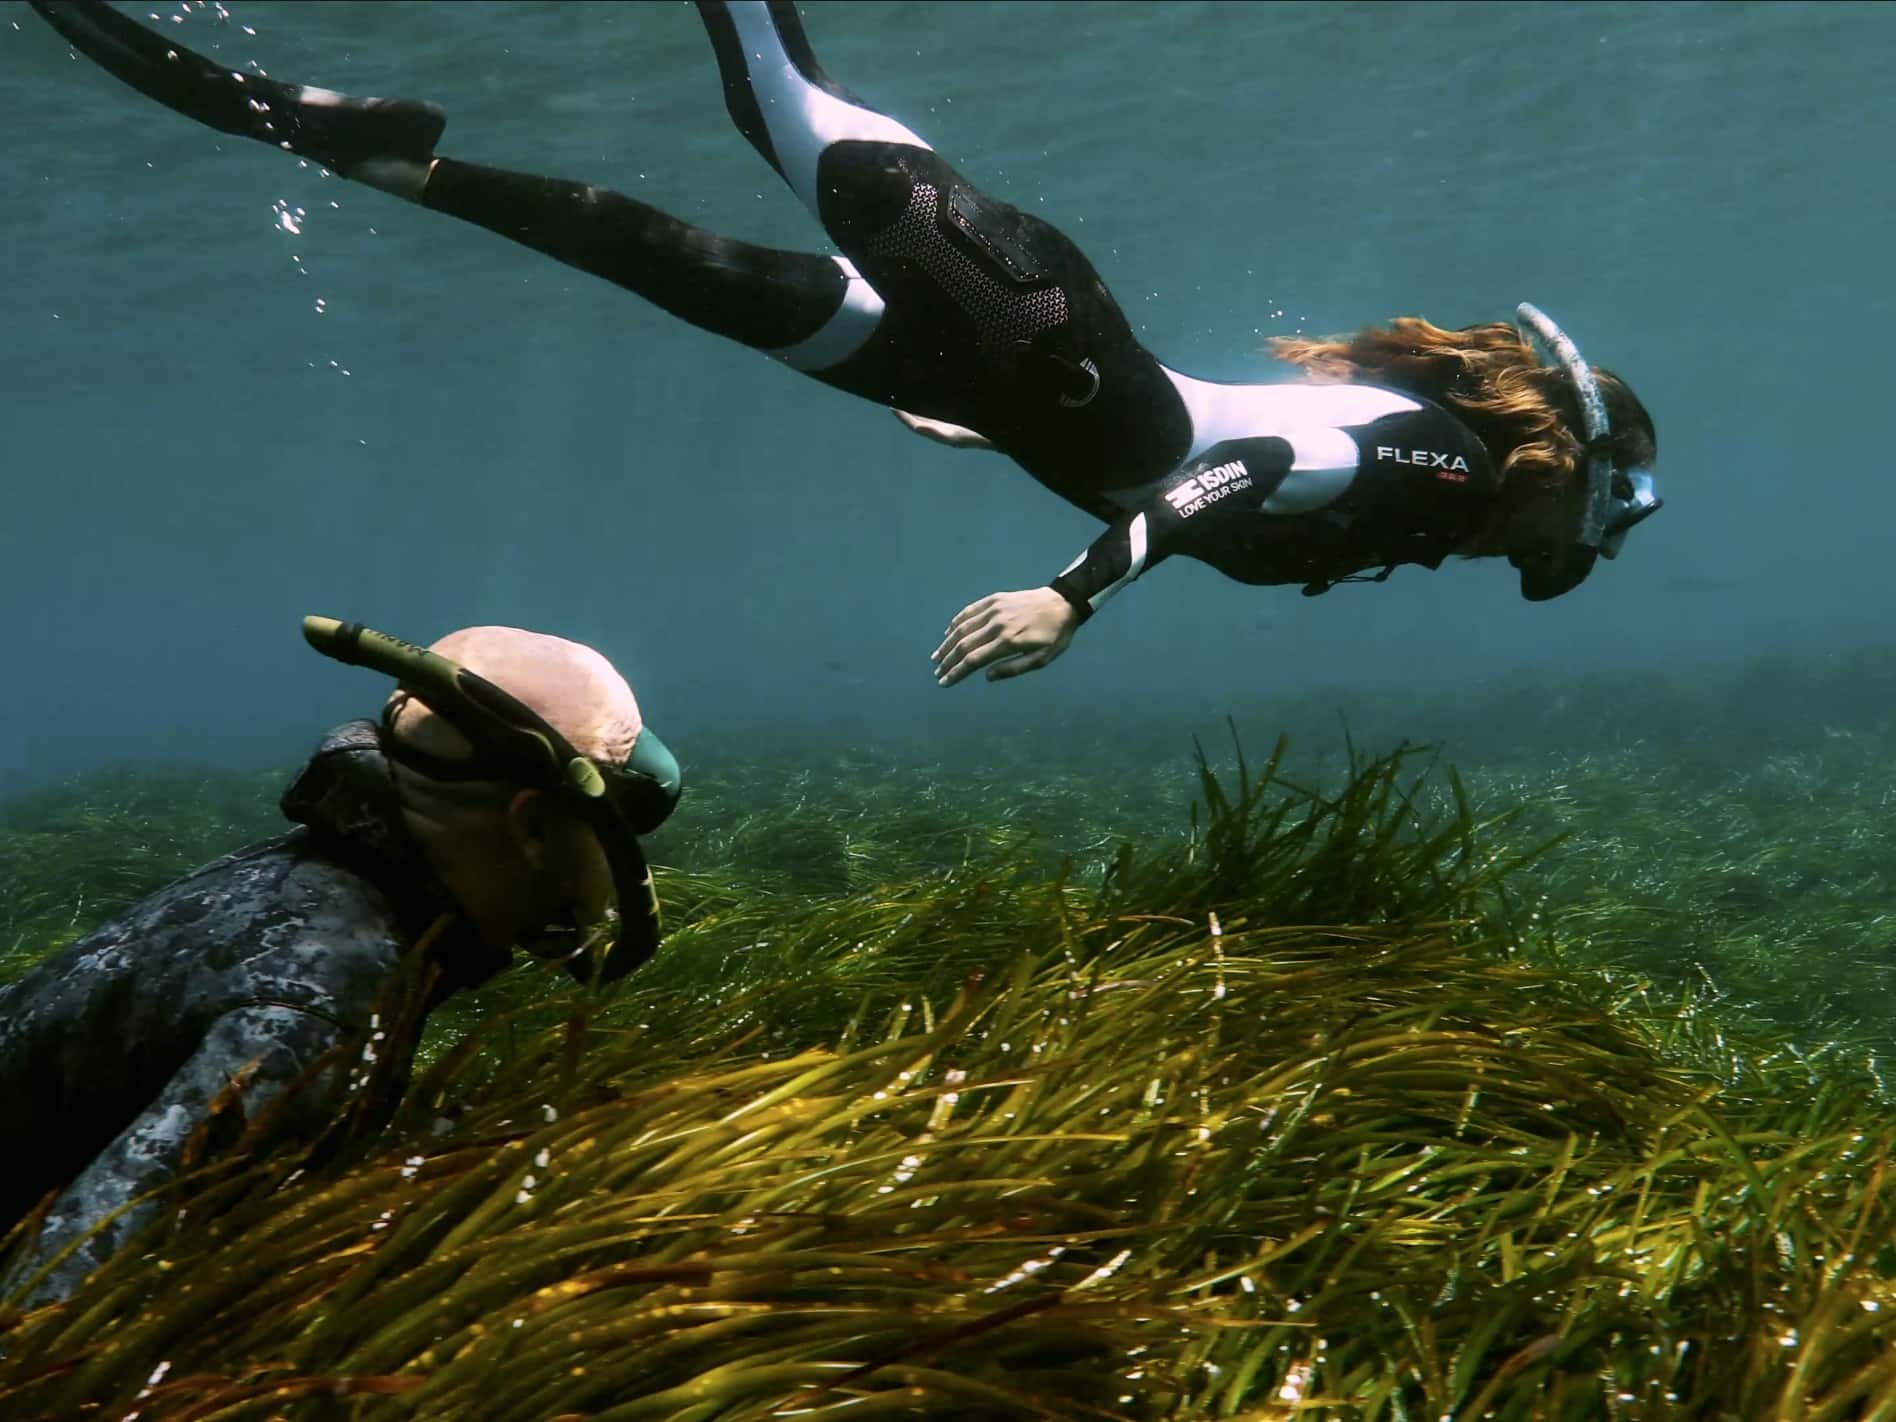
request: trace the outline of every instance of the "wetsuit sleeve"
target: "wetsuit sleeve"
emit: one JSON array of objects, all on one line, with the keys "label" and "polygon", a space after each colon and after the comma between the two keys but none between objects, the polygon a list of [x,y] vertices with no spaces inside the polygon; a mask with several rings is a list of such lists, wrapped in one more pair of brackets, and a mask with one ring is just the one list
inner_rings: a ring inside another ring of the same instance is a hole
[{"label": "wetsuit sleeve", "polygon": [[[244,1114],[252,1120],[342,1038],[336,1023],[316,1014],[275,1004],[238,1009],[216,1020],[198,1050],[170,1080],[155,1100],[55,1199],[47,1215],[34,1253],[14,1267],[9,1285],[22,1282],[48,1260],[122,1207],[131,1206],[82,1243],[34,1292],[37,1299],[66,1297],[120,1246],[152,1222],[161,1207],[159,1198],[132,1203],[173,1180],[185,1147],[220,1091],[251,1067],[241,1098]],[[320,1126],[327,1115],[322,1092],[314,1091],[292,1106],[280,1129],[305,1133]]]},{"label": "wetsuit sleeve", "polygon": [[[1074,606],[1083,620],[1150,567],[1175,552],[1187,551],[1200,538],[1214,537],[1230,524],[1266,510],[1273,497],[1285,492],[1296,455],[1287,440],[1272,436],[1221,442],[1165,480],[1141,506],[1123,515],[1048,584]],[[1314,490],[1302,498],[1288,500],[1299,512],[1321,505],[1322,491]]]}]

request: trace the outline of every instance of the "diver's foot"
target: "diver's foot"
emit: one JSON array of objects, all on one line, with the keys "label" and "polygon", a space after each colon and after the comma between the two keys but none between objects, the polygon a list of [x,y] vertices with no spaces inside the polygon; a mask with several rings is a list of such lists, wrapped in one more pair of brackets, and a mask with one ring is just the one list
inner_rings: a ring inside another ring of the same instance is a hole
[{"label": "diver's foot", "polygon": [[33,0],[33,6],[75,49],[134,88],[179,113],[215,129],[287,149],[350,178],[359,171],[375,175],[364,180],[404,195],[418,168],[423,183],[447,119],[441,109],[430,103],[402,99],[356,98],[318,87],[283,83],[256,73],[240,73],[193,51],[98,0]]}]

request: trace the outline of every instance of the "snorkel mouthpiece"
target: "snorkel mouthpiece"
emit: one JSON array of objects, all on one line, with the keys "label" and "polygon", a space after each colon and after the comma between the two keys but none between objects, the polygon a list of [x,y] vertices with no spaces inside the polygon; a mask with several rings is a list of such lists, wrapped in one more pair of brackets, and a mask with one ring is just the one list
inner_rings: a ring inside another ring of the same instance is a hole
[{"label": "snorkel mouthpiece", "polygon": [[[346,664],[363,666],[396,677],[401,687],[459,730],[475,747],[476,757],[501,762],[511,776],[556,794],[594,830],[611,871],[620,912],[578,936],[578,945],[571,953],[535,951],[535,956],[563,961],[571,976],[586,984],[610,982],[646,962],[655,952],[662,933],[651,873],[637,838],[654,814],[660,820],[677,798],[677,781],[656,790],[659,805],[638,808],[639,825],[631,822],[610,791],[605,774],[539,714],[499,686],[442,655],[358,624],[312,615],[302,620],[303,636],[315,650]],[[384,749],[393,759],[411,761],[423,773],[441,773],[444,768],[429,757],[395,748],[385,736]],[[629,766],[624,776],[637,789],[648,777],[641,766]],[[669,753],[654,735],[648,757],[657,754],[676,771]],[[465,775],[468,767],[459,764],[448,773]]]}]

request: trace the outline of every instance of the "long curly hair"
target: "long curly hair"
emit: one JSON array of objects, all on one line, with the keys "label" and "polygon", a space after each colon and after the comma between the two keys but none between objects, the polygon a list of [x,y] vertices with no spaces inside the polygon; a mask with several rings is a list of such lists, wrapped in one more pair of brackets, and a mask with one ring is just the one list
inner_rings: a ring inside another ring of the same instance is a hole
[{"label": "long curly hair", "polygon": [[[1383,386],[1433,401],[1458,416],[1488,449],[1502,482],[1496,513],[1484,541],[1501,553],[1509,518],[1576,490],[1584,463],[1584,419],[1576,390],[1562,368],[1544,365],[1511,323],[1491,322],[1455,329],[1441,328],[1420,317],[1399,317],[1385,326],[1327,339],[1273,338],[1272,354],[1303,369],[1310,380],[1322,383],[1359,382]],[[1613,463],[1619,470],[1650,465],[1656,456],[1656,435],[1650,415],[1623,379],[1596,365],[1592,368],[1607,406]]]}]

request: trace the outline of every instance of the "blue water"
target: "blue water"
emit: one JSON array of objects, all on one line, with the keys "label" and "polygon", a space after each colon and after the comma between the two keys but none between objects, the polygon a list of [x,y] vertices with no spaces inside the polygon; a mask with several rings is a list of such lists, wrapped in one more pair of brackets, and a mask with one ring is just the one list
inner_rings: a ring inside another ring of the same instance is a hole
[{"label": "blue water", "polygon": [[[772,724],[867,734],[919,725],[1016,726],[1078,708],[1158,709],[1193,730],[1286,691],[1326,685],[1379,701],[1543,674],[1551,688],[1628,663],[1689,673],[1769,649],[1811,652],[1885,642],[1892,587],[1887,427],[1896,8],[1883,5],[809,4],[809,37],[836,78],[919,131],[979,184],[1064,226],[1083,245],[1161,359],[1211,379],[1283,377],[1260,352],[1268,335],[1341,331],[1409,312],[1449,326],[1500,318],[1531,298],[1634,384],[1657,418],[1667,510],[1579,592],[1550,605],[1523,604],[1506,566],[1460,563],[1306,601],[1294,589],[1246,590],[1182,559],[1160,567],[1091,622],[1059,664],[1019,681],[936,689],[926,659],[952,613],[992,590],[1041,585],[1098,531],[1004,460],[918,442],[889,417],[509,243],[176,118],[77,59],[23,3],[0,9],[1,391],[0,610],[7,626],[0,788],[124,757],[262,762],[377,704],[384,685],[309,654],[295,629],[306,611],[358,619],[422,641],[463,623],[510,622],[593,641],[628,671],[652,720],[685,752]],[[450,113],[446,154],[610,184],[711,228],[779,246],[825,249],[816,225],[730,127],[700,24],[688,4],[306,4],[150,5],[127,7],[231,64],[348,90],[435,99]]]}]

